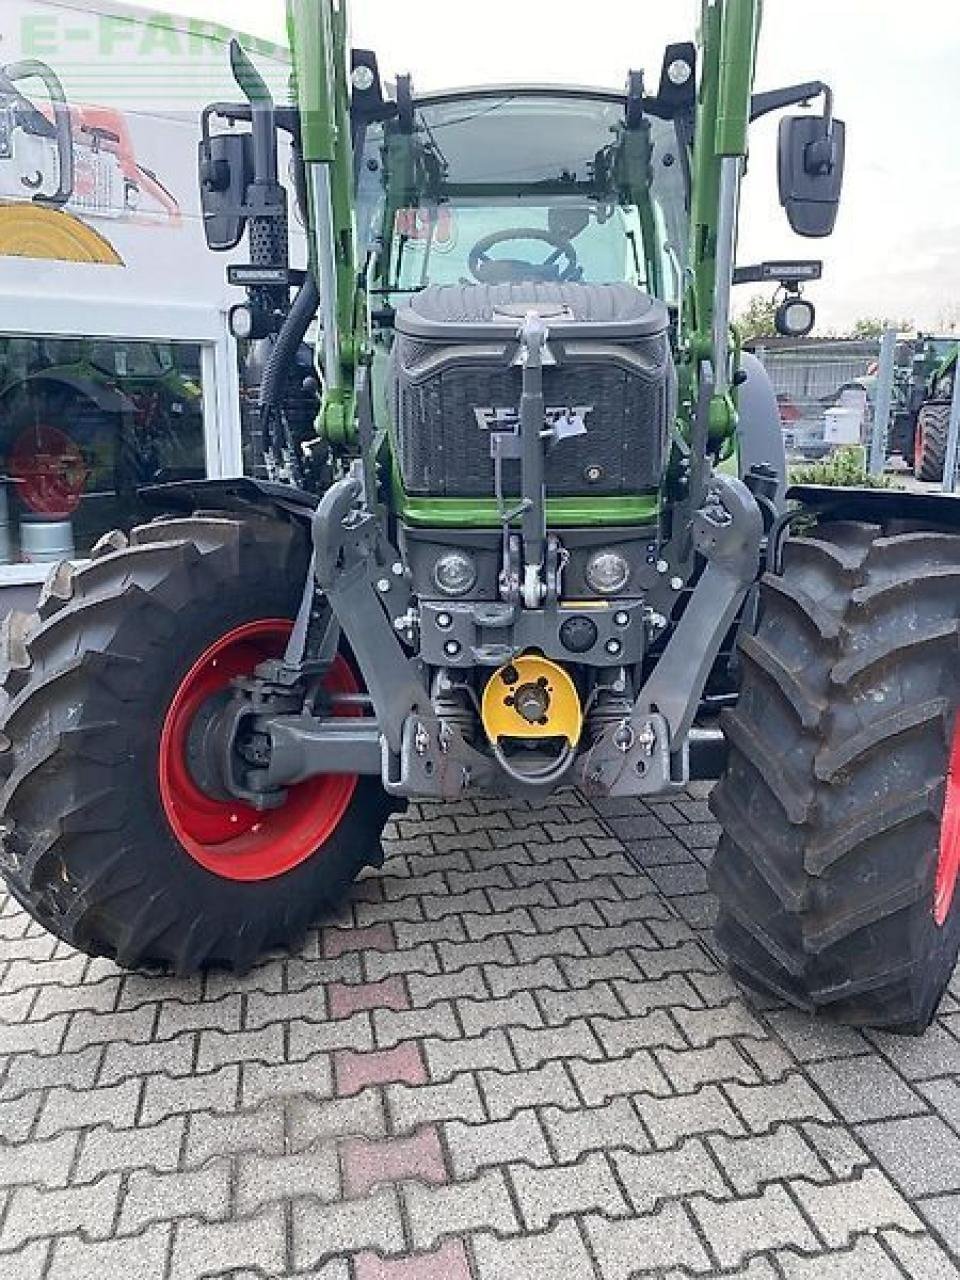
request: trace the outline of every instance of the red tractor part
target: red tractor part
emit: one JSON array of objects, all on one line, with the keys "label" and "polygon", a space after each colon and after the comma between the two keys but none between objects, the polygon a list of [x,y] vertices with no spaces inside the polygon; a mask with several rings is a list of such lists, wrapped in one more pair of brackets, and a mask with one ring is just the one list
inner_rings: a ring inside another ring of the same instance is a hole
[{"label": "red tractor part", "polygon": [[[163,806],[170,825],[187,854],[207,870],[227,880],[250,882],[274,879],[302,864],[329,840],[346,813],[358,784],[357,776],[321,776],[292,788],[283,807],[260,812],[237,801],[215,799],[202,791],[190,775],[187,760],[188,735],[196,715],[207,701],[228,689],[235,678],[251,675],[264,660],[282,656],[292,629],[290,621],[274,619],[250,623],[230,631],[204,653],[185,676],[174,697],[165,720],[159,754],[159,785]],[[359,686],[346,660],[339,656],[326,679],[326,690],[330,695],[359,693]],[[338,714],[359,714],[355,707],[338,710]]]}]

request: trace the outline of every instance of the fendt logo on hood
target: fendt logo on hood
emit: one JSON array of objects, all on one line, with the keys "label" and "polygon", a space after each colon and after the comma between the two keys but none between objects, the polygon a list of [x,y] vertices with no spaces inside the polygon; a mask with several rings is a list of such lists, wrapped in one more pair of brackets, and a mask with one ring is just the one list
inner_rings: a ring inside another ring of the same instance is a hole
[{"label": "fendt logo on hood", "polygon": [[[518,434],[520,425],[520,411],[515,408],[475,407],[474,412],[479,427],[482,431]],[[584,428],[586,419],[595,412],[595,406],[570,406],[552,407],[545,410],[546,425],[551,429],[556,429],[566,423],[577,423]]]}]

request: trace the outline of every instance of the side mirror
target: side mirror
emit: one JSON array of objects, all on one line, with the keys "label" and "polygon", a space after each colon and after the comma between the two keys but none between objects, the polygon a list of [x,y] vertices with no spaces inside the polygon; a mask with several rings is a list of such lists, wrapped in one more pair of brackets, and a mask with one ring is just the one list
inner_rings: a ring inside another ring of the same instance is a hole
[{"label": "side mirror", "polygon": [[839,209],[844,178],[846,131],[845,123],[833,119],[830,107],[824,117],[804,116],[787,117],[781,121],[779,133],[779,178],[780,200],[793,230],[803,237],[820,238],[833,234]]},{"label": "side mirror", "polygon": [[199,152],[199,178],[204,229],[210,250],[221,252],[233,250],[239,245],[246,228],[246,197],[254,172],[253,139],[251,134],[227,133],[209,136],[201,142]]}]

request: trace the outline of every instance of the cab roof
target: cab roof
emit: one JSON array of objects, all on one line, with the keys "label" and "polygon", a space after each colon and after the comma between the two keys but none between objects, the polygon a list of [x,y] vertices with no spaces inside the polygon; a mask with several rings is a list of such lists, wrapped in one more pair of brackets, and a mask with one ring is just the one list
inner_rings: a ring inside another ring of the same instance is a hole
[{"label": "cab roof", "polygon": [[464,99],[511,97],[551,97],[600,101],[626,104],[626,93],[606,87],[554,84],[519,84],[508,83],[502,84],[458,87],[413,94],[416,106],[425,106]]}]

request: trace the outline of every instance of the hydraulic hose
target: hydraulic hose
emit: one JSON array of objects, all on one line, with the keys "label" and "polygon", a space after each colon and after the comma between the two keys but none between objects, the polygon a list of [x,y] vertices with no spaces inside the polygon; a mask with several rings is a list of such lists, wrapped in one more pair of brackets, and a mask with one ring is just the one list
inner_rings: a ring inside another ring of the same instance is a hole
[{"label": "hydraulic hose", "polygon": [[314,276],[308,273],[280,330],[266,366],[259,393],[258,405],[264,452],[270,452],[274,443],[274,421],[282,410],[291,368],[319,305],[319,291]]},{"label": "hydraulic hose", "polygon": [[289,374],[289,367],[305,337],[319,305],[319,291],[313,274],[308,274],[279,332],[264,374],[258,402],[261,412],[281,406],[286,390],[286,378]]}]

